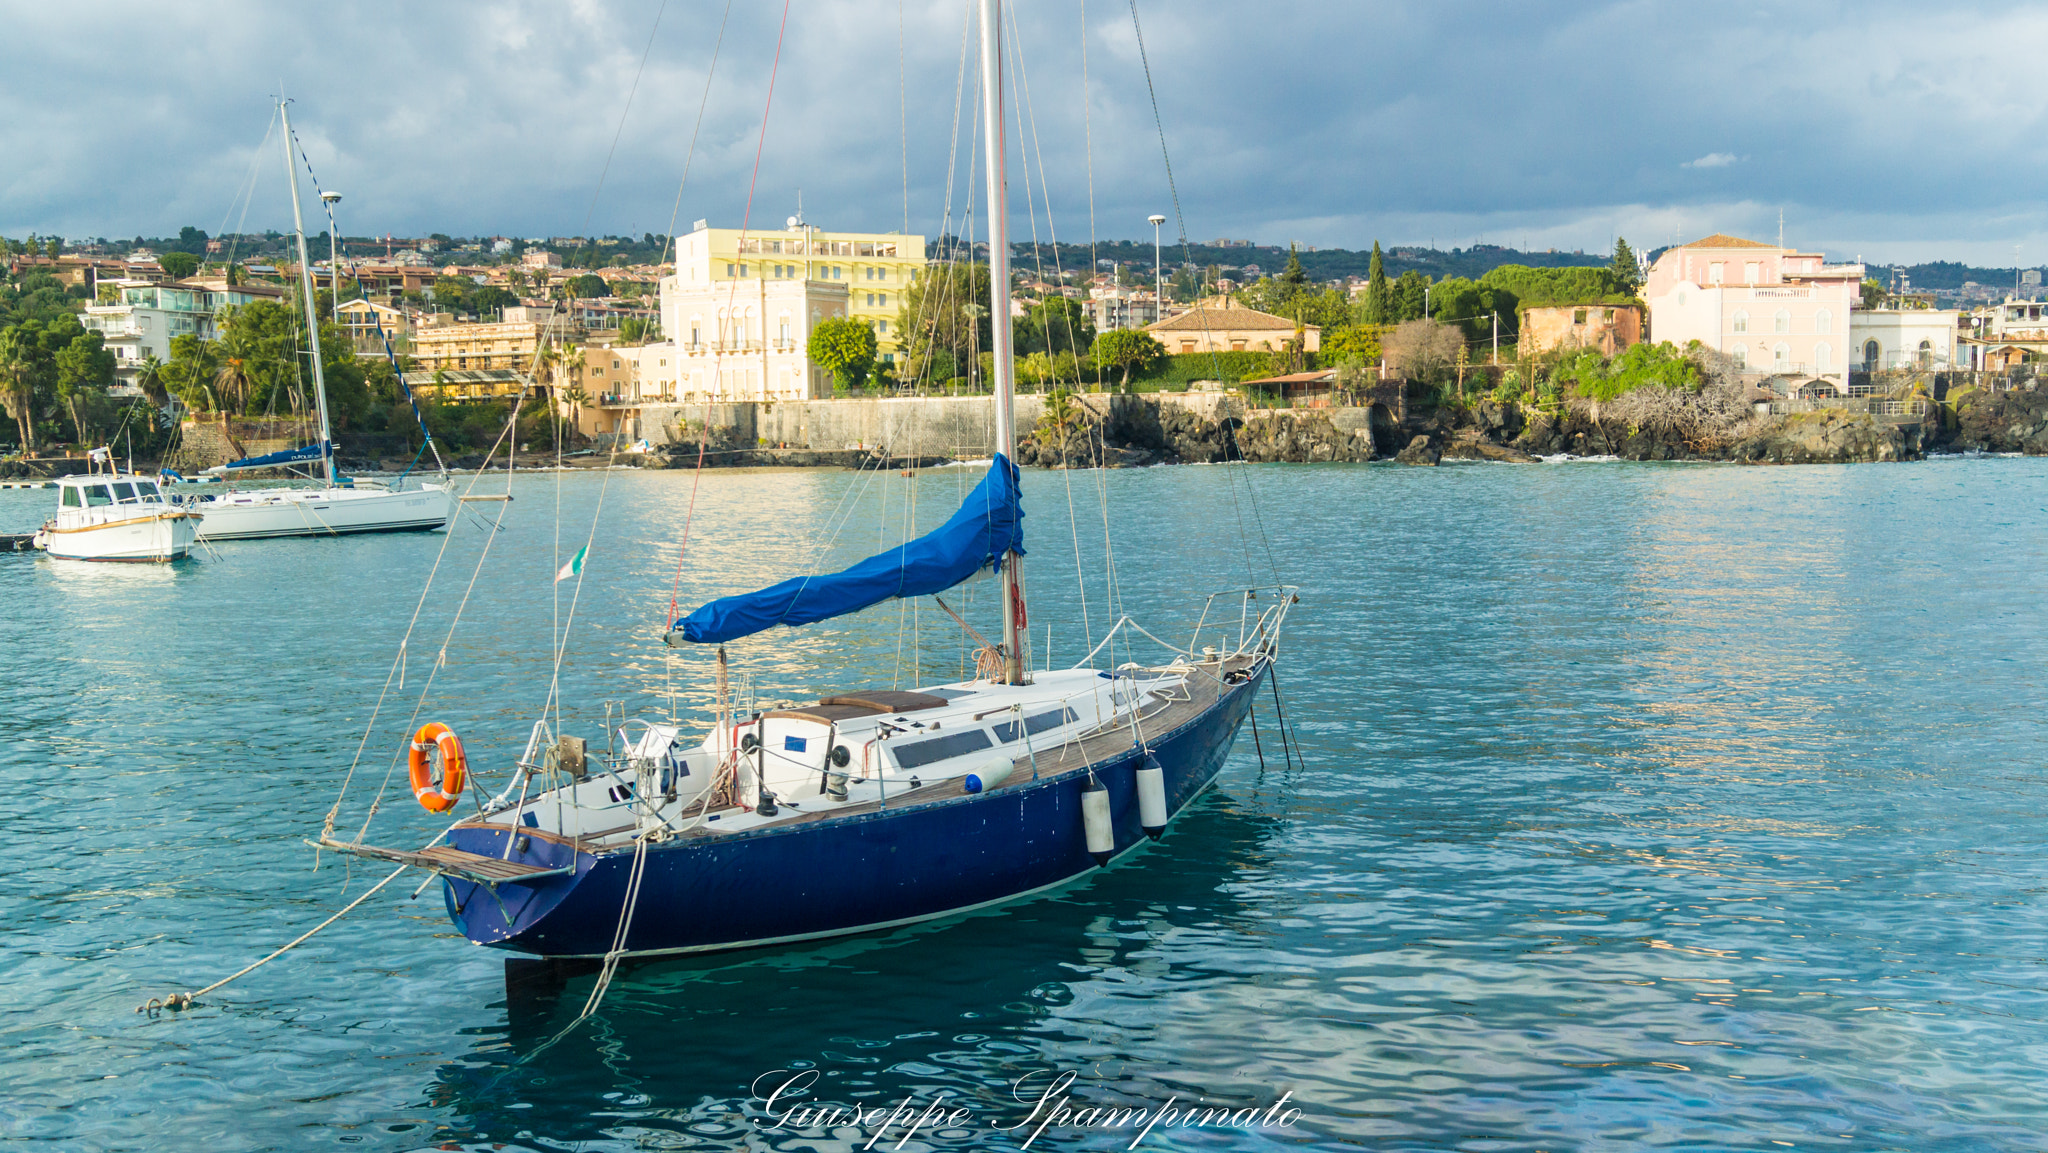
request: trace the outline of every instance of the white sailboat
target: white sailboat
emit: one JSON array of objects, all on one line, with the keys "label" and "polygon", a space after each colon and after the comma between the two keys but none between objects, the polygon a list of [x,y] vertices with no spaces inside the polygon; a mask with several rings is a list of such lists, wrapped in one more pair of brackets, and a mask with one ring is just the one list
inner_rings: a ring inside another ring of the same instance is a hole
[{"label": "white sailboat", "polygon": [[396,488],[384,483],[337,475],[324,379],[319,330],[287,106],[280,100],[284,145],[291,190],[303,303],[311,346],[312,374],[317,405],[319,441],[315,445],[243,459],[207,470],[216,475],[318,462],[324,473],[324,486],[236,489],[190,502],[193,509],[204,514],[198,536],[206,541],[404,531],[431,531],[445,528],[456,514],[460,503],[450,483],[420,483],[416,488]]},{"label": "white sailboat", "polygon": [[[548,957],[618,957],[716,951],[872,931],[1000,904],[1069,883],[1148,844],[1214,780],[1276,661],[1293,588],[1237,589],[1211,597],[1188,645],[1161,664],[1093,667],[1108,638],[1071,670],[1032,669],[1025,659],[1022,476],[1012,461],[1014,430],[1000,26],[997,0],[980,0],[981,64],[989,213],[997,453],[981,481],[942,527],[835,573],[808,575],[709,601],[670,624],[668,645],[717,645],[718,711],[702,740],[689,740],[675,720],[612,719],[597,745],[536,722],[501,791],[418,851],[379,846],[334,832],[339,798],[318,847],[440,873],[451,921],[475,944]],[[975,677],[906,691],[852,688],[807,704],[760,711],[734,710],[726,692],[725,642],[854,614],[892,599],[937,595],[993,570],[1000,582],[1001,641],[982,641]],[[468,756],[453,728],[436,720],[409,734],[409,788],[428,812],[450,813],[469,784]]]}]

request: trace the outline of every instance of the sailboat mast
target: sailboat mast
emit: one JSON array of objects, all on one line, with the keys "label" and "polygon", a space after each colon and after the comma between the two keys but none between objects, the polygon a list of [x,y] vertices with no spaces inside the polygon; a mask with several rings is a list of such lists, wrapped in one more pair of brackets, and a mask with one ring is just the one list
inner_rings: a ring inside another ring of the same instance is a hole
[{"label": "sailboat mast", "polygon": [[[322,460],[327,480],[331,486],[335,481],[333,450],[326,394],[316,304],[305,235],[287,103],[281,98],[279,104],[283,125],[283,143],[289,179],[302,292],[311,346],[312,368],[318,411]],[[338,278],[335,282],[338,294]]]},{"label": "sailboat mast", "polygon": [[[982,79],[988,210],[990,291],[996,448],[1005,460],[1015,460],[1013,343],[1007,209],[1006,144],[1002,73],[1000,0],[979,0],[980,60]],[[1005,555],[1000,577],[1003,618],[1003,645],[1006,684],[1025,684],[1019,617],[1022,613],[1021,556],[1012,550]]]}]

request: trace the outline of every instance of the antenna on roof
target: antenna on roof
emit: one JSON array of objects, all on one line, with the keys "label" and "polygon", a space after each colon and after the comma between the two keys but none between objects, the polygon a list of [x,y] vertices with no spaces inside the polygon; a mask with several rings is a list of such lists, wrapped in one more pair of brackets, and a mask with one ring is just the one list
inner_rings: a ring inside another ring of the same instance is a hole
[{"label": "antenna on roof", "polygon": [[1778,227],[1778,248],[1784,249],[1784,213],[1782,207],[1779,212]]}]

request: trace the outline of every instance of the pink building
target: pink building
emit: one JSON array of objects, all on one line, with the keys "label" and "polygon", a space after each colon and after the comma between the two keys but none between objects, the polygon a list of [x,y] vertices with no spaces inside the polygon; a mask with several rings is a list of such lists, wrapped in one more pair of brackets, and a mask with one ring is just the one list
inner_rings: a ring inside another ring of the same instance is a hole
[{"label": "pink building", "polygon": [[1828,265],[1820,255],[1717,234],[1665,251],[1654,264],[1642,292],[1650,310],[1650,339],[1683,347],[1692,340],[1732,356],[1749,374],[1819,377],[1846,393],[1850,360],[1850,313],[1859,304],[1863,264]]}]

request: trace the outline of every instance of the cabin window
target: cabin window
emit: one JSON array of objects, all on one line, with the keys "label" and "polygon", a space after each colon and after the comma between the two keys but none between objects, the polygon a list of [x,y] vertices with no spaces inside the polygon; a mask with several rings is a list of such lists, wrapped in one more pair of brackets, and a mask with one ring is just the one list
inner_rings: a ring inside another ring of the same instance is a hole
[{"label": "cabin window", "polygon": [[60,502],[60,507],[81,507],[80,490],[74,487],[65,487],[62,491]]},{"label": "cabin window", "polygon": [[105,486],[97,485],[82,488],[88,507],[99,507],[111,504],[113,499]]},{"label": "cabin window", "polygon": [[938,761],[992,747],[993,743],[987,731],[978,728],[933,738],[891,745],[897,766],[904,769],[916,768]]},{"label": "cabin window", "polygon": [[993,726],[993,732],[1000,743],[1011,743],[1019,740],[1021,735],[1033,735],[1079,719],[1078,714],[1070,708],[1036,714],[1028,717],[1022,723],[1023,733],[1019,732],[1019,724],[1015,721],[1006,721]]}]

